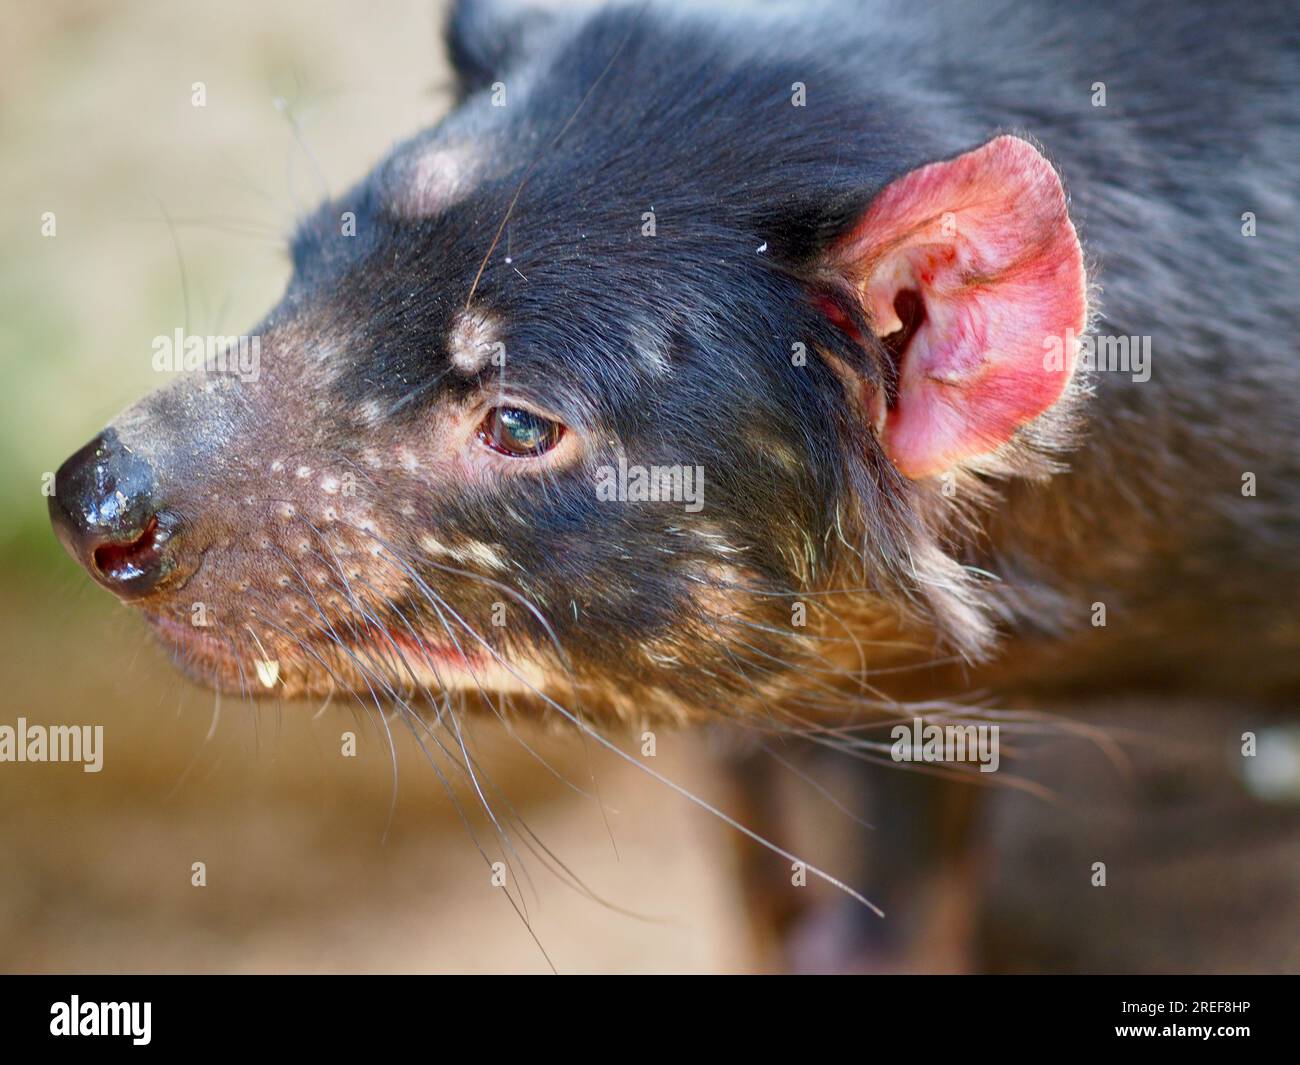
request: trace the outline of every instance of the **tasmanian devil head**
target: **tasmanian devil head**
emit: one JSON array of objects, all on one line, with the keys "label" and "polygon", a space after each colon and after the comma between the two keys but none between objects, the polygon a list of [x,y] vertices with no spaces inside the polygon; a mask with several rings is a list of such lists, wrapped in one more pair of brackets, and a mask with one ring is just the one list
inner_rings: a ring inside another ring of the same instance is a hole
[{"label": "tasmanian devil head", "polygon": [[993,477],[1043,475],[1060,434],[1086,304],[1083,264],[1057,172],[1028,140],[990,130],[945,129],[807,30],[613,9],[582,17],[498,16],[465,6],[452,17],[450,48],[459,73],[459,104],[439,126],[399,147],[356,188],[305,220],[293,241],[294,272],[283,300],[243,344],[206,352],[207,370],[171,383],[130,410],[59,469],[51,513],[63,544],[99,583],[139,608],[193,677],[222,688],[308,695],[339,689],[382,696],[521,693],[533,701],[631,715],[753,713],[794,682],[844,677],[903,643],[978,656],[992,637],[979,592],[958,559],[972,516],[957,509]]}]

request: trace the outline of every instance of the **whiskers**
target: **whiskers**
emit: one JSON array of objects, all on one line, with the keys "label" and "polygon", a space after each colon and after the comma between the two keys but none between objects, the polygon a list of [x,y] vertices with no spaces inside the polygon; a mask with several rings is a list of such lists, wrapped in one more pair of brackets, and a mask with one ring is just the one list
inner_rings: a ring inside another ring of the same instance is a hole
[{"label": "whiskers", "polygon": [[[484,865],[492,871],[508,904],[546,957],[534,925],[538,866],[583,897],[622,914],[629,912],[601,897],[539,836],[486,767],[473,731],[476,719],[493,720],[545,772],[598,809],[615,853],[618,847],[596,779],[594,755],[600,752],[628,765],[778,858],[797,865],[882,917],[883,911],[848,882],[811,863],[632,753],[608,734],[590,697],[606,696],[568,652],[548,610],[511,579],[474,571],[380,534],[373,525],[332,517],[325,525],[293,512],[293,551],[273,542],[265,555],[284,575],[277,590],[262,584],[242,592],[249,624],[227,626],[220,637],[238,677],[238,693],[249,706],[259,683],[244,670],[247,661],[277,661],[276,691],[287,698],[305,692],[323,699],[313,721],[344,701],[385,747],[392,783],[384,838],[390,833],[399,800],[400,742],[413,744],[436,778]],[[995,707],[978,693],[920,702],[894,699],[878,680],[953,665],[952,656],[934,656],[870,615],[871,592],[866,587],[799,593],[746,576],[700,578],[703,597],[690,621],[696,655],[684,647],[678,674],[694,679],[714,721],[742,724],[772,758],[839,815],[868,826],[789,753],[795,745],[869,763],[1020,789],[1050,800],[1047,789],[1006,772],[982,775],[974,765],[896,763],[886,730],[918,719],[943,725],[996,725],[1007,737],[1007,757],[1037,736],[1068,733],[1104,743],[1097,732],[1046,715]],[[588,778],[575,783],[518,726],[522,717],[535,713],[579,739],[588,752]],[[518,620],[505,628],[487,624],[488,606],[507,603]],[[803,603],[810,624],[790,625],[790,608]],[[210,737],[221,715],[218,695]]]}]

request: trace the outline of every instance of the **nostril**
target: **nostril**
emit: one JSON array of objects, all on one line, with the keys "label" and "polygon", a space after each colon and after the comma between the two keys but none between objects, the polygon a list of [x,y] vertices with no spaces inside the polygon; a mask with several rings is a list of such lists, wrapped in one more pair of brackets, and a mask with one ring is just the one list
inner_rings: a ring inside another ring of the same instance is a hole
[{"label": "nostril", "polygon": [[126,446],[111,428],[66,460],[55,475],[55,491],[48,501],[54,531],[67,551],[95,580],[123,600],[143,598],[191,571],[197,553],[185,550],[184,521],[176,510],[163,505],[150,462]]},{"label": "nostril", "polygon": [[162,560],[162,546],[166,538],[161,535],[158,519],[156,515],[149,519],[139,537],[128,543],[107,543],[95,548],[92,553],[93,565],[100,575],[107,580],[117,583],[123,583],[146,575],[157,570]]}]

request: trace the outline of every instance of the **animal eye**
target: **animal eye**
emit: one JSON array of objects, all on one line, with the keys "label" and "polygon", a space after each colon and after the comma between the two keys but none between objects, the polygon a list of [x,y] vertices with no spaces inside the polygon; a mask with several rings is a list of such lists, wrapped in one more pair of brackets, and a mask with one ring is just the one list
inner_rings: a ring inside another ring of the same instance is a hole
[{"label": "animal eye", "polygon": [[538,457],[556,446],[564,432],[564,425],[523,409],[512,407],[497,407],[488,412],[478,431],[479,439],[494,450],[511,457],[522,458]]}]

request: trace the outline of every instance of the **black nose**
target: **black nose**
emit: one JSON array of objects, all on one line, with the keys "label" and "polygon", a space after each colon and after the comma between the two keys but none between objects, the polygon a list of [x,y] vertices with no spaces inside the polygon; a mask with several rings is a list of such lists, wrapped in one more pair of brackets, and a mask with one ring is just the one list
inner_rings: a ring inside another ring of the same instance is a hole
[{"label": "black nose", "polygon": [[156,506],[154,474],[148,462],[125,447],[111,428],[72,455],[57,471],[49,508],[54,530],[67,551],[101,584],[122,598],[137,598],[155,589],[174,569],[168,546],[175,532],[176,520]]}]

